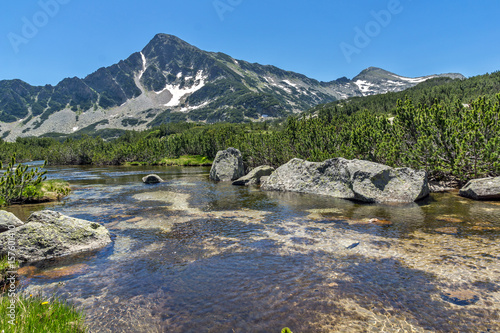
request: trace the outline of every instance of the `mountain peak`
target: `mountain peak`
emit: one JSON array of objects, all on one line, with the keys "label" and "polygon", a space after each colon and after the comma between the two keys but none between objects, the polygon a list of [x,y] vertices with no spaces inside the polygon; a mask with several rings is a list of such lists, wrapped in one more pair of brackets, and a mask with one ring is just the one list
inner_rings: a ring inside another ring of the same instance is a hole
[{"label": "mountain peak", "polygon": [[99,69],[83,79],[67,78],[55,86],[34,87],[19,80],[0,81],[0,136],[8,141],[20,136],[41,135],[54,132],[67,134],[87,128],[133,129],[138,130],[168,122],[180,121],[229,122],[260,121],[271,118],[277,118],[302,112],[313,106],[355,96],[364,96],[406,89],[435,76],[419,78],[406,78],[376,67],[368,67],[352,80],[344,77],[330,82],[319,82],[304,75],[280,69],[274,66],[266,66],[235,59],[222,53],[206,52],[172,35],[159,33],[143,49],[114,65]]}]

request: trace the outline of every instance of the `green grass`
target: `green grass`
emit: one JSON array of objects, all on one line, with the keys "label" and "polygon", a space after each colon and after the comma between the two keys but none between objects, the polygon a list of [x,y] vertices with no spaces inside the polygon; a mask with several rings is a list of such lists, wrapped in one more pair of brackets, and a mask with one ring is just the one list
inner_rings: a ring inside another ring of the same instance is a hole
[{"label": "green grass", "polygon": [[30,203],[45,202],[56,201],[69,194],[71,191],[69,183],[65,181],[55,179],[57,180],[48,180],[44,181],[40,184],[35,186],[27,186],[24,192],[24,196],[28,199],[26,201]]},{"label": "green grass", "polygon": [[183,155],[178,158],[173,159],[169,158],[165,158],[159,161],[154,162],[153,165],[179,166],[208,166],[212,165],[213,161],[209,159],[205,156],[197,155]]},{"label": "green grass", "polygon": [[[0,332],[25,333],[47,333],[60,332],[75,333],[88,332],[84,323],[84,315],[73,306],[64,301],[56,298],[52,299],[45,299],[40,296],[26,295],[21,293],[12,295],[12,299],[15,300],[15,316],[10,317],[11,298],[8,293],[1,293],[0,298]],[[0,259],[0,285],[3,287],[8,287],[8,281],[4,280],[6,272],[9,271],[9,263],[6,256]]]},{"label": "green grass", "polygon": [[8,307],[11,305],[10,298],[6,295],[2,296],[0,302],[0,311],[3,315],[0,318],[0,328],[13,333],[32,333],[30,332],[45,333],[61,332],[74,333],[87,332],[84,322],[84,315],[73,306],[65,302],[58,299],[47,300],[39,296],[25,295],[14,295],[15,302],[15,320],[8,316],[9,311]]}]

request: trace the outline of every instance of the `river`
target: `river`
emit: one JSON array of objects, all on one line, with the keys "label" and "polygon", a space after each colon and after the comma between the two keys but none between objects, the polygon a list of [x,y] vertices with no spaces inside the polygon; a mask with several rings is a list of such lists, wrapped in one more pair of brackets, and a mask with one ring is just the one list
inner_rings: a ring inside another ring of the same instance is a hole
[{"label": "river", "polygon": [[[113,243],[101,250],[29,265],[22,267],[21,287],[26,292],[60,296],[84,310],[91,332],[278,332],[286,325],[296,332],[500,332],[500,206],[498,202],[477,202],[459,197],[455,193],[436,194],[417,204],[403,205],[362,204],[320,196],[291,193],[264,192],[255,187],[239,187],[208,181],[209,168],[153,167],[48,167],[48,177],[67,180],[72,186],[72,194],[59,203],[9,207],[11,211],[24,220],[35,210],[50,209],[72,216],[98,222],[111,231]],[[154,172],[164,179],[164,184],[143,185],[141,177]],[[379,223],[365,223],[375,217]]]}]

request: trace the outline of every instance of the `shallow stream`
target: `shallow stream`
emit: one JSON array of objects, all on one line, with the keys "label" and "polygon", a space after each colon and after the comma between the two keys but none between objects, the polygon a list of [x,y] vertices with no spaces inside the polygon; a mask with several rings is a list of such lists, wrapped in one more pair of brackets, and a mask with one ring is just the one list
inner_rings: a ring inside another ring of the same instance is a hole
[{"label": "shallow stream", "polygon": [[[208,168],[152,167],[49,167],[49,177],[68,180],[72,188],[72,194],[60,203],[14,207],[8,209],[24,220],[35,210],[52,209],[67,215],[101,223],[111,231],[113,242],[104,249],[22,267],[21,285],[25,292],[62,296],[85,310],[91,332],[277,332],[287,325],[294,333],[309,332],[500,332],[500,202],[477,202],[459,197],[454,193],[434,194],[423,202],[402,206],[356,203],[319,196],[290,193],[264,192],[255,187],[239,187],[208,181]],[[146,186],[140,179],[148,173],[156,173],[167,182]]]}]

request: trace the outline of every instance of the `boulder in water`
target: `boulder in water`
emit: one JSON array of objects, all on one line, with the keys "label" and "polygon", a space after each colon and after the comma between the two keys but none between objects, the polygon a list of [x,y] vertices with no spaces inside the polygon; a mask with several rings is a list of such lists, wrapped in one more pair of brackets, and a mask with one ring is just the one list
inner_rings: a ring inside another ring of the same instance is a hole
[{"label": "boulder in water", "polygon": [[414,170],[409,168],[392,168],[382,164],[361,160],[349,160],[342,158],[329,159],[323,162],[311,162],[295,158],[279,168],[262,184],[261,189],[272,191],[287,191],[325,195],[340,198],[372,203],[377,202],[387,202],[408,203],[416,201],[429,195],[428,181],[426,172]]},{"label": "boulder in water", "polygon": [[235,180],[244,176],[245,172],[241,152],[237,149],[231,147],[227,149],[218,152],[212,165],[210,172],[210,179],[214,181],[231,181]]},{"label": "boulder in water", "polygon": [[104,227],[97,223],[67,216],[55,211],[44,210],[35,212],[30,216],[25,224],[7,232],[0,234],[0,255],[5,255],[10,249],[12,237],[17,241],[14,251],[17,260],[21,262],[29,262],[42,260],[101,248],[111,242],[109,231]]},{"label": "boulder in water", "polygon": [[477,200],[500,200],[500,177],[496,177],[492,178],[488,178],[476,179],[470,181],[459,191],[459,195],[472,199]]}]

